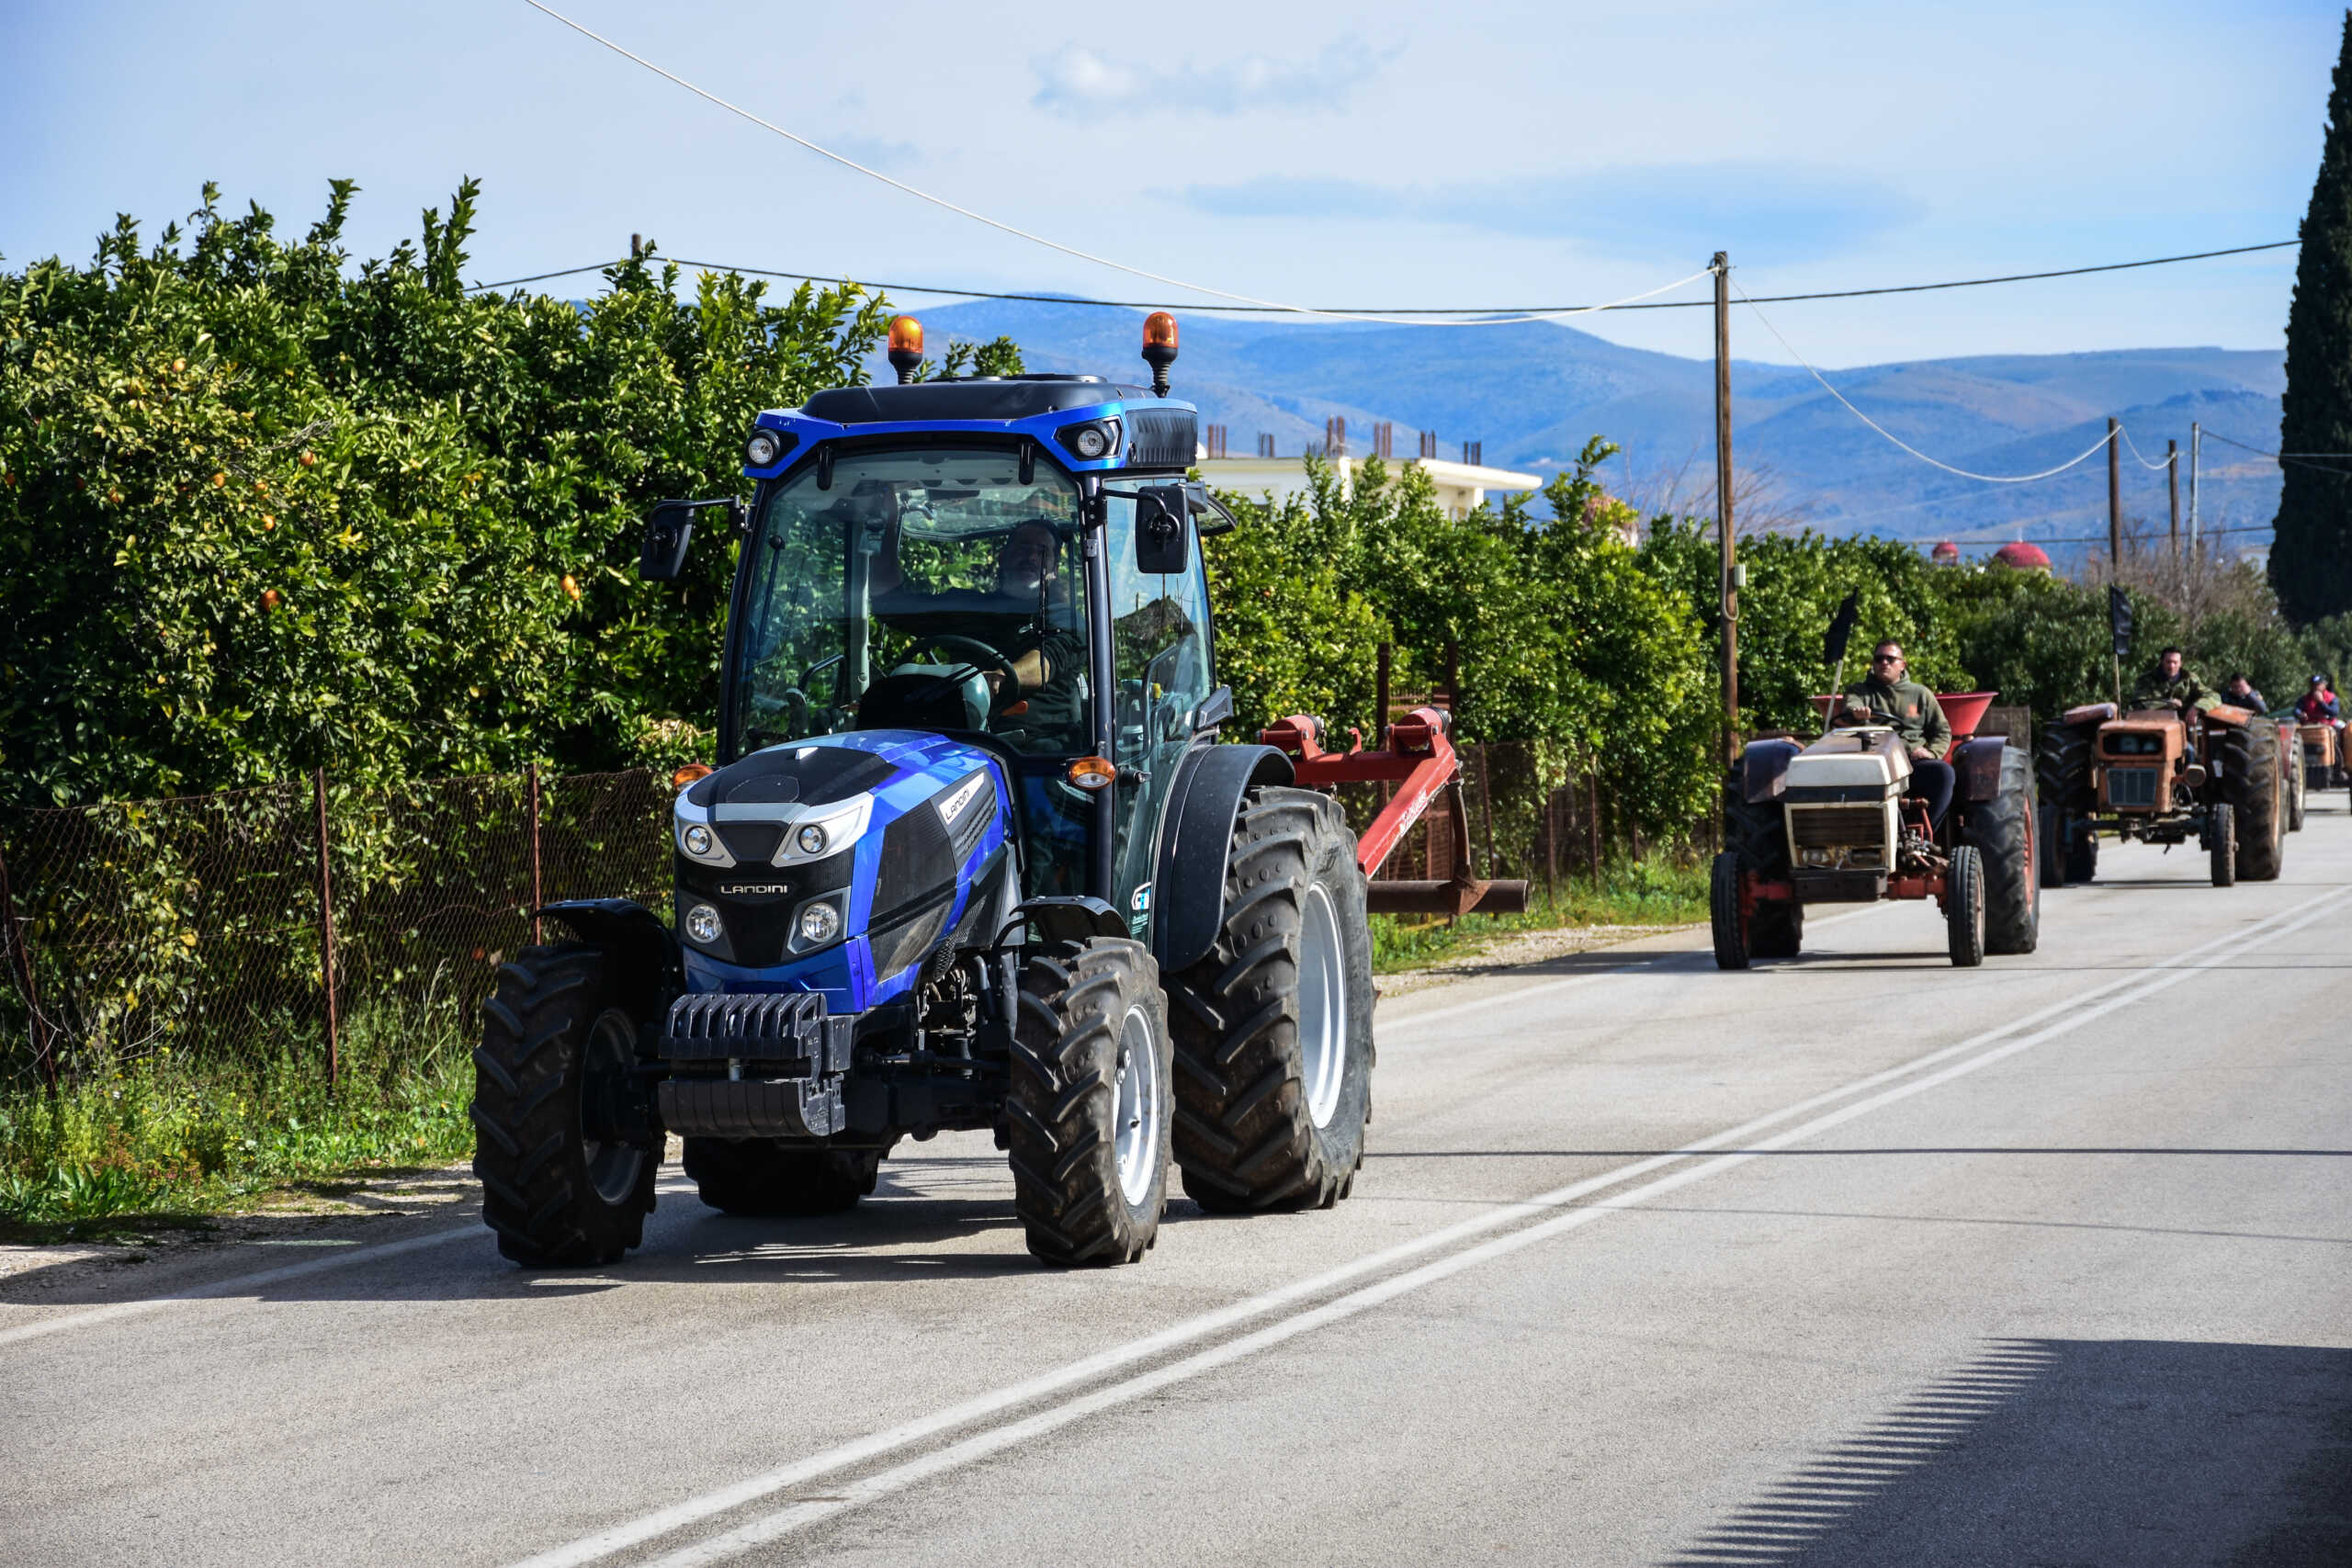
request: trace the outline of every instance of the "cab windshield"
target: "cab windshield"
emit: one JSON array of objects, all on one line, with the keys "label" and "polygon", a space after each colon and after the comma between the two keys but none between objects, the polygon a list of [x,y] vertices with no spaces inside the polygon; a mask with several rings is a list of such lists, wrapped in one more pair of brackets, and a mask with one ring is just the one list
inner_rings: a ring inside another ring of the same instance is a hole
[{"label": "cab windshield", "polygon": [[1041,460],[1024,484],[1016,448],[927,446],[842,453],[821,486],[819,466],[808,463],[770,496],[756,523],[736,674],[734,711],[740,751],[845,729],[984,729],[1023,752],[1073,755],[1088,750],[1085,601],[1081,570],[1080,492],[1071,478]]}]

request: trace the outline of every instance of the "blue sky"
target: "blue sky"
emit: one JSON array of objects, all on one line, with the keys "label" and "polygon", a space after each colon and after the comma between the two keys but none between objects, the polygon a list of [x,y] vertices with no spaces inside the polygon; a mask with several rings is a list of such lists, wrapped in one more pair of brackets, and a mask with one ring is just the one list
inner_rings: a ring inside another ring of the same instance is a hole
[{"label": "blue sky", "polygon": [[[1726,247],[1750,293],[1851,287],[2073,265],[2292,237],[2316,165],[2343,8],[2325,5],[1749,5],[1659,0],[1643,6],[1190,3],[1182,8],[873,4],[853,6],[549,0],[591,27],[791,129],[1005,221],[1159,271],[1264,298],[1333,305],[1545,304],[1623,297],[1685,275]],[[119,210],[157,228],[194,207],[205,178],[299,228],[317,214],[330,176],[359,181],[354,250],[381,254],[469,173],[486,182],[472,275],[485,281],[611,258],[642,231],[673,254],[865,277],[1146,299],[1170,293],[924,207],[725,115],[511,0],[362,6],[239,0],[179,5],[23,0],[0,9],[11,91],[0,101],[0,256],[83,256]],[[1806,356],[1831,366],[1947,355],[2182,344],[2277,348],[2293,275],[2292,253],[2091,278],[1866,302],[1780,306],[1773,320]],[[1659,311],[1578,322],[1617,341],[1686,355],[1708,351],[1704,311]],[[1753,322],[1734,319],[1738,353],[1786,358]]]}]

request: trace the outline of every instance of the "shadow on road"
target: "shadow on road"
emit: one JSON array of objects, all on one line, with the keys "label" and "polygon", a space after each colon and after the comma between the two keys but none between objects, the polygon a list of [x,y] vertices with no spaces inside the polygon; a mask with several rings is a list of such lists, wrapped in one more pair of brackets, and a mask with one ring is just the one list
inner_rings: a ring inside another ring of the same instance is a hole
[{"label": "shadow on road", "polygon": [[1979,1564],[2229,1564],[2235,1568],[2339,1568],[2352,1561],[2352,1349],[2216,1343],[2017,1339],[1992,1342],[1983,1355],[1782,1479],[1667,1561],[1669,1568],[1869,1568]]}]

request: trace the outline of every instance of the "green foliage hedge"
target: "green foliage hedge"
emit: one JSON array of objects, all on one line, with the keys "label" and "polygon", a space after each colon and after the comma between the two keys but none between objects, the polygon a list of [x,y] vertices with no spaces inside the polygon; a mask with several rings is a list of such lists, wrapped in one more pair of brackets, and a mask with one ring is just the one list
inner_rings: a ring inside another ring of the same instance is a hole
[{"label": "green foliage hedge", "polygon": [[149,246],[125,217],[85,269],[48,260],[0,276],[0,800],[45,804],[200,791],[284,778],[322,762],[355,784],[515,767],[534,758],[573,771],[616,767],[694,742],[712,709],[730,548],[707,530],[682,582],[642,584],[632,570],[642,514],[653,499],[738,490],[740,442],[753,412],[855,379],[887,320],[881,301],[854,287],[801,289],[776,303],[759,282],[707,274],[691,298],[674,298],[675,267],[639,261],[608,271],[606,291],[582,307],[544,295],[469,296],[459,283],[478,193],[467,181],[445,219],[427,211],[421,243],[351,270],[339,239],[355,187],[338,181],[324,216],[299,240],[281,239],[266,211],[223,215],[212,186],[185,235],[175,225]]}]

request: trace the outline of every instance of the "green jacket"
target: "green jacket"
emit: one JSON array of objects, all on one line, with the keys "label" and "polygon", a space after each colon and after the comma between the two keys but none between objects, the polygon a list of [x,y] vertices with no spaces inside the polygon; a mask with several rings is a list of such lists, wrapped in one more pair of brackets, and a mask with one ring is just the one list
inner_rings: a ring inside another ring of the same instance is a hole
[{"label": "green jacket", "polygon": [[1934,694],[1922,684],[1907,680],[1888,683],[1873,676],[1849,686],[1843,695],[1849,704],[1859,702],[1878,719],[1894,727],[1907,746],[1923,747],[1932,758],[1945,758],[1952,739],[1950,726]]},{"label": "green jacket", "polygon": [[2179,675],[2167,682],[2158,667],[2152,667],[2141,676],[2132,691],[2130,705],[2133,708],[2154,708],[2177,701],[2186,709],[2207,709],[2220,705],[2221,699],[2207,690],[2199,679],[2184,665]]}]

